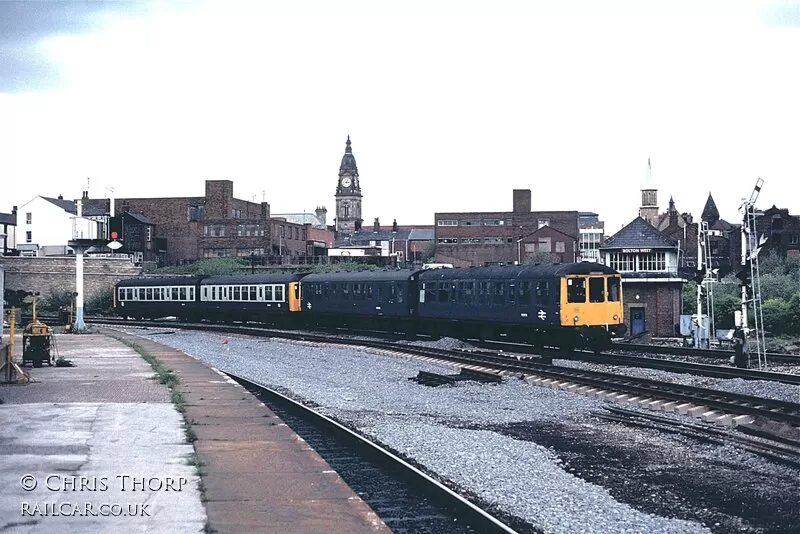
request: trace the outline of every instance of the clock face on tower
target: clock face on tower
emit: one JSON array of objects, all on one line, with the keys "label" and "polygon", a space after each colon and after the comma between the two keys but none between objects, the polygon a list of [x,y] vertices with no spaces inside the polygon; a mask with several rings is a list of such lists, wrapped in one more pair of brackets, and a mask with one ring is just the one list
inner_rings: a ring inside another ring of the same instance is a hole
[{"label": "clock face on tower", "polygon": [[346,188],[351,186],[352,182],[351,178],[349,176],[345,176],[342,180],[341,182],[342,186]]}]

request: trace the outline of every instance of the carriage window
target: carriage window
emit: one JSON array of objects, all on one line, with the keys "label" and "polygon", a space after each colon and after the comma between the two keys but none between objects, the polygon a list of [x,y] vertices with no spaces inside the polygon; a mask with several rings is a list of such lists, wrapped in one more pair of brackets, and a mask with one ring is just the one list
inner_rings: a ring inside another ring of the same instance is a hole
[{"label": "carriage window", "polygon": [[161,300],[161,288],[154,288],[154,300]]},{"label": "carriage window", "polygon": [[608,278],[608,302],[620,302],[620,278],[615,276]]},{"label": "carriage window", "polygon": [[397,291],[397,302],[399,303],[403,303],[403,290],[402,285],[398,284],[396,285]]},{"label": "carriage window", "polygon": [[233,300],[240,300],[241,294],[240,287],[238,286],[234,286],[233,289]]},{"label": "carriage window", "polygon": [[374,299],[373,298],[373,287],[371,284],[366,286],[366,298],[370,300]]},{"label": "carriage window", "polygon": [[391,303],[394,303],[396,298],[396,286],[393,284],[389,284],[389,297],[388,301]]},{"label": "carriage window", "polygon": [[190,301],[194,301],[195,299],[195,289],[194,287],[190,287],[189,289],[188,287],[188,298]]},{"label": "carriage window", "polygon": [[589,301],[593,303],[598,303],[605,302],[605,279],[597,277],[591,277],[589,280]]},{"label": "carriage window", "polygon": [[265,300],[268,301],[273,301],[273,286],[264,286],[265,296]]},{"label": "carriage window", "polygon": [[526,281],[520,281],[518,286],[519,294],[519,304],[531,304],[530,282]]},{"label": "carriage window", "polygon": [[586,278],[569,278],[567,281],[567,302],[572,303],[582,303],[586,301]]},{"label": "carriage window", "polygon": [[507,295],[508,293],[508,299],[509,303],[514,304],[516,299],[515,285],[512,282],[511,284],[509,284]]},{"label": "carriage window", "polygon": [[425,296],[425,302],[431,303],[432,302],[436,302],[436,292],[437,282],[428,282],[424,284],[425,293],[424,298]]},{"label": "carriage window", "polygon": [[464,287],[465,303],[470,304],[474,302],[474,282],[465,282]]},{"label": "carriage window", "polygon": [[145,300],[145,289],[143,288],[139,288],[139,299],[137,300]]},{"label": "carriage window", "polygon": [[504,292],[505,288],[505,283],[501,282],[495,282],[493,290],[494,298],[494,304],[505,304],[505,296]]},{"label": "carriage window", "polygon": [[180,300],[187,300],[186,289],[185,287],[181,287],[180,289],[179,287],[179,294]]},{"label": "carriage window", "polygon": [[549,305],[550,301],[549,282],[547,281],[538,281],[536,288],[536,303],[539,305]]},{"label": "carriage window", "polygon": [[276,285],[275,288],[275,300],[279,302],[283,302],[284,301],[283,290],[283,286],[281,285]]},{"label": "carriage window", "polygon": [[146,300],[153,300],[153,289],[151,288],[146,288]]},{"label": "carriage window", "polygon": [[250,286],[250,300],[253,301],[257,300],[257,297],[256,286]]},{"label": "carriage window", "polygon": [[258,288],[258,299],[259,301],[263,300],[263,286],[257,286]]},{"label": "carriage window", "polygon": [[438,292],[438,301],[445,303],[449,301],[450,291],[446,283],[440,283],[440,288]]},{"label": "carriage window", "polygon": [[478,282],[478,303],[483,304],[488,303],[489,284],[488,282]]},{"label": "carriage window", "polygon": [[378,302],[383,302],[384,296],[384,288],[383,290],[384,284],[376,284],[376,298]]},{"label": "carriage window", "polygon": [[217,290],[216,286],[211,286],[211,300],[216,300],[217,296]]},{"label": "carriage window", "polygon": [[342,283],[341,288],[342,298],[346,300],[350,299],[349,295],[350,291],[350,284],[346,283]]}]

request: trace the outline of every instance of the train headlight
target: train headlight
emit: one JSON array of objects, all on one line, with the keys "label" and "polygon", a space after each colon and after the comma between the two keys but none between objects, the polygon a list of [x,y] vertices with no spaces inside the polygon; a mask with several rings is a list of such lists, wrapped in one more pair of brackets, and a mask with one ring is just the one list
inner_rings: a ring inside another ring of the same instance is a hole
[{"label": "train headlight", "polygon": [[613,315],[613,320],[616,321],[620,320],[619,319],[619,316],[616,314]]},{"label": "train headlight", "polygon": [[579,315],[578,317],[577,315],[573,317],[573,322],[576,323],[579,321]]}]

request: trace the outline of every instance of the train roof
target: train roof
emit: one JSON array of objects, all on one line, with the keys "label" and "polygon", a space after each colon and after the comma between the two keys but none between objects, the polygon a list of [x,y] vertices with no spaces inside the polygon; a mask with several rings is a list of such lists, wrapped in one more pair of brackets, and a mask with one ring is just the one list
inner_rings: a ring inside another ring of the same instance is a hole
[{"label": "train roof", "polygon": [[293,273],[272,273],[270,274],[234,275],[219,275],[206,277],[199,283],[202,285],[216,285],[239,284],[243,285],[260,284],[279,284],[299,281],[303,276],[303,274]]},{"label": "train roof", "polygon": [[302,278],[303,283],[310,282],[361,282],[384,281],[406,281],[416,274],[423,271],[417,270],[401,269],[403,270],[358,271],[350,272],[339,272],[317,273],[308,275]]},{"label": "train roof", "polygon": [[201,277],[195,276],[176,276],[174,277],[146,277],[132,278],[121,280],[117,283],[117,287],[147,287],[170,286],[183,286],[196,285],[201,279]]},{"label": "train roof", "polygon": [[547,278],[571,275],[606,274],[618,274],[616,270],[604,265],[592,262],[584,262],[580,263],[531,265],[507,265],[480,267],[450,268],[426,270],[419,275],[420,281],[431,280],[485,279],[494,279],[501,278],[506,279]]}]

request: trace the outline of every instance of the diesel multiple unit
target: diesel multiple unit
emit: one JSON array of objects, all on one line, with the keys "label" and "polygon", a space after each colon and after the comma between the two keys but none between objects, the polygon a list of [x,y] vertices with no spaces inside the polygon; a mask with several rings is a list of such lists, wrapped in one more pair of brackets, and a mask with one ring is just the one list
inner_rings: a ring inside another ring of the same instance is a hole
[{"label": "diesel multiple unit", "polygon": [[335,326],[445,335],[461,338],[499,339],[566,348],[584,347],[600,350],[609,345],[611,337],[625,334],[620,274],[605,266],[593,263],[502,266],[435,269],[225,276],[173,278],[144,278],[121,281],[115,288],[115,308],[120,316],[143,318],[175,316],[181,319],[218,321],[235,320],[302,326]]}]

